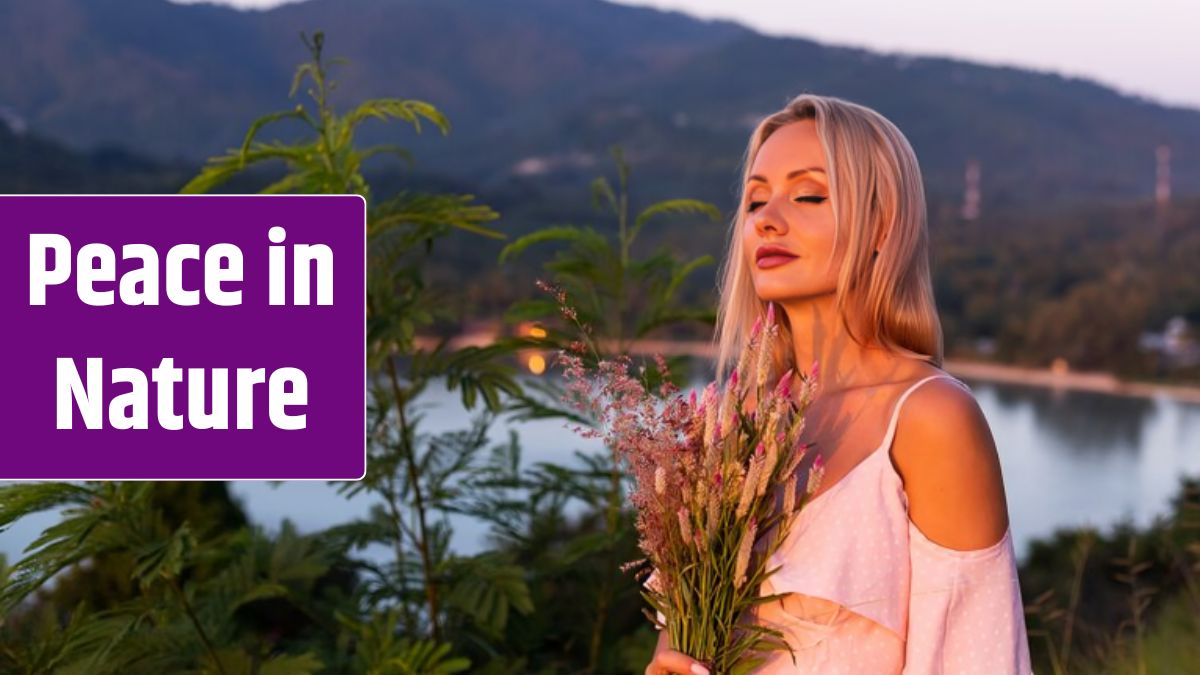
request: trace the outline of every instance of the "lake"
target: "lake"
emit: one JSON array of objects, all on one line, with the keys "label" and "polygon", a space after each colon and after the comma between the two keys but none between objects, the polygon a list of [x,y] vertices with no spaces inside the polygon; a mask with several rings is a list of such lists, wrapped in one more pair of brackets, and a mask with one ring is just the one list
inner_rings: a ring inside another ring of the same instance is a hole
[{"label": "lake", "polygon": [[[1055,529],[1089,525],[1105,529],[1125,517],[1142,526],[1165,513],[1183,475],[1200,476],[1200,405],[1162,397],[1148,398],[986,381],[959,377],[971,387],[989,423],[1000,454],[1017,556],[1023,558],[1031,539],[1049,536]],[[365,515],[372,501],[370,497],[343,498],[326,482],[295,481],[277,485],[259,481],[238,481],[229,485],[254,521],[275,530],[283,518],[289,518],[304,531],[313,531]],[[597,440],[579,438],[560,420],[544,420],[519,424],[524,465],[543,460],[570,465],[575,448],[592,452],[602,448]],[[421,399],[427,413],[421,430],[434,433],[463,427],[467,418],[458,392],[431,385]],[[23,548],[56,518],[54,513],[45,513],[26,519],[0,535],[0,550],[14,563]],[[465,555],[486,548],[486,525],[468,518],[455,516],[452,548]],[[492,428],[491,437],[496,444],[507,440],[507,425],[502,417]],[[369,558],[386,555],[385,551],[368,551]]]}]

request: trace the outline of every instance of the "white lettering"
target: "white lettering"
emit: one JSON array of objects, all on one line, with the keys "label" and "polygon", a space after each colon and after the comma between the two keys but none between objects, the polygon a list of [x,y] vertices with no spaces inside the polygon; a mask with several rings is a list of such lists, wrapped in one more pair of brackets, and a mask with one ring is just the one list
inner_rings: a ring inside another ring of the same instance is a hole
[{"label": "white lettering", "polygon": [[[122,256],[125,261],[135,257],[143,262],[140,268],[129,271],[122,275],[120,286],[120,296],[123,303],[129,305],[159,305],[159,286],[158,271],[159,259],[156,249],[146,244],[129,244],[122,247]],[[142,287],[142,291],[136,290],[139,283]]]},{"label": "white lettering", "polygon": [[199,290],[194,290],[189,291],[182,288],[183,260],[199,260],[199,246],[195,244],[181,244],[169,248],[166,259],[166,290],[168,298],[176,305],[187,306],[193,306],[199,303]]},{"label": "white lettering", "polygon": [[331,249],[323,244],[311,245],[299,244],[294,246],[295,258],[294,272],[295,276],[293,293],[295,305],[310,305],[310,263],[316,261],[317,291],[317,305],[333,305],[333,255]]},{"label": "white lettering", "polygon": [[[110,424],[116,429],[148,429],[148,412],[147,397],[148,383],[145,374],[140,370],[133,368],[118,368],[113,370],[112,379],[113,383],[124,382],[132,385],[131,391],[114,397],[109,404],[109,416]],[[126,410],[130,411],[127,415]]]},{"label": "white lettering", "polygon": [[253,388],[255,384],[261,384],[266,381],[265,370],[261,368],[256,369],[238,368],[237,373],[237,429],[253,429]]},{"label": "white lettering", "polygon": [[[122,262],[137,263],[123,266],[118,278],[118,267],[114,250],[104,243],[89,243],[80,248],[76,257],[76,293],[80,300],[91,306],[110,306],[118,299],[125,305],[159,305],[159,253],[148,244],[128,244],[121,247]],[[200,304],[201,290],[209,303],[221,306],[241,305],[243,292],[233,286],[243,281],[244,264],[241,250],[234,244],[218,243],[205,250],[202,265],[202,282],[196,288],[184,289],[184,261],[201,261],[201,250],[198,244],[179,244],[168,249],[165,258],[165,285],[167,298],[176,305],[193,306]],[[29,239],[29,301],[31,306],[46,304],[46,288],[67,282],[72,274],[71,242],[60,234],[30,234]],[[318,256],[318,297],[323,298],[332,293],[323,287],[325,269],[332,266],[331,254],[328,263]],[[96,284],[115,283],[117,288],[97,289]]]},{"label": "white lettering", "polygon": [[[97,292],[93,287],[96,281],[111,282],[115,281],[115,255],[112,249],[103,244],[92,243],[84,246],[78,251],[77,268],[77,294],[82,301],[93,306],[105,306],[112,305],[114,301],[114,292],[110,290]],[[95,261],[99,261],[99,267],[94,266]]]},{"label": "white lettering", "polygon": [[[29,266],[30,272],[29,286],[30,306],[46,305],[46,286],[63,284],[69,279],[71,272],[70,242],[64,236],[57,234],[30,234]],[[47,255],[49,251],[54,251],[54,266],[50,269],[46,269]]]},{"label": "white lettering", "polygon": [[[241,290],[227,291],[222,288],[222,282],[240,282],[243,277],[243,260],[241,251],[236,245],[225,243],[220,243],[209,248],[205,253],[205,295],[211,303],[223,306],[235,306],[241,304]],[[223,259],[229,263],[227,268],[222,263]]]},{"label": "white lettering", "polygon": [[[269,384],[269,412],[271,421],[274,426],[281,429],[296,430],[306,428],[306,414],[292,415],[287,414],[285,407],[289,405],[307,405],[307,379],[304,372],[296,368],[285,367],[279,369],[272,373]],[[290,393],[284,389],[284,384],[292,384]]]},{"label": "white lettering", "polygon": [[[128,385],[130,390],[111,397],[107,407],[109,426],[115,430],[148,429],[150,382],[155,382],[157,423],[161,429],[180,430],[186,426],[195,429],[229,429],[230,387],[229,368],[186,368],[186,379],[183,369],[175,366],[173,358],[164,356],[148,377],[138,368],[114,368],[109,379],[112,385]],[[296,367],[283,367],[269,373],[263,368],[238,368],[233,386],[237,394],[237,429],[252,429],[255,415],[255,385],[267,384],[267,407],[271,424],[278,429],[297,430],[306,428],[307,414],[288,414],[288,406],[306,407],[308,403],[307,375]],[[73,358],[57,358],[56,415],[57,429],[71,429],[75,410],[79,411],[86,429],[101,429],[104,425],[104,371],[102,358],[86,358],[86,377],[81,376]],[[186,380],[186,417],[175,411],[175,385]]]},{"label": "white lettering", "polygon": [[99,358],[90,358],[86,359],[87,369],[87,386],[83,385],[73,359],[67,358],[57,358],[57,384],[56,389],[57,429],[71,429],[73,423],[72,398],[77,405],[86,428],[91,429],[101,428],[102,422],[101,368],[103,361]]}]

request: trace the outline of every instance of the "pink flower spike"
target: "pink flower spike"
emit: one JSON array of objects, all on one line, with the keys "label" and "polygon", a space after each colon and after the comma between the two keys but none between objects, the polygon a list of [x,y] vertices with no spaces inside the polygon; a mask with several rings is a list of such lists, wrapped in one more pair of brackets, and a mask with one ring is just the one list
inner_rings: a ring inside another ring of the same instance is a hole
[{"label": "pink flower spike", "polygon": [[816,470],[823,466],[823,457],[821,454],[817,454],[813,461],[812,468]]},{"label": "pink flower spike", "polygon": [[730,386],[736,389],[738,382],[738,374],[736,370],[734,370],[731,376],[730,381]]},{"label": "pink flower spike", "polygon": [[785,399],[790,398],[790,386],[793,375],[794,368],[789,368],[785,374],[780,379],[777,385],[776,391],[776,395]]},{"label": "pink flower spike", "polygon": [[765,447],[763,443],[759,442],[756,447],[755,454],[756,456],[761,457],[765,454]]},{"label": "pink flower spike", "polygon": [[722,481],[722,477],[720,472],[721,471],[717,470],[714,476],[714,483],[717,488],[720,488]]},{"label": "pink flower spike", "polygon": [[819,369],[819,365],[817,360],[814,360],[811,366],[810,370],[812,378],[816,379],[818,377]]},{"label": "pink flower spike", "polygon": [[691,391],[689,399],[689,407],[693,409],[696,407],[697,399],[697,393],[694,387]]},{"label": "pink flower spike", "polygon": [[774,302],[769,302],[768,307],[766,323],[769,326],[774,325],[775,321],[775,306]]},{"label": "pink flower spike", "polygon": [[751,330],[750,337],[751,340],[758,336],[761,330],[762,326],[762,316],[756,317],[756,318]]},{"label": "pink flower spike", "polygon": [[715,425],[714,430],[714,438],[719,440],[722,436],[722,421],[718,420]]}]

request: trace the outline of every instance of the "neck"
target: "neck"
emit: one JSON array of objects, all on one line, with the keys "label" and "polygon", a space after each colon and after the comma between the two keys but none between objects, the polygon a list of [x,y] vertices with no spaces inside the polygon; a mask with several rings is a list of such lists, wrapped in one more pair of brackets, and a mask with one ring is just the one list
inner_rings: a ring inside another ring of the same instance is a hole
[{"label": "neck", "polygon": [[798,369],[807,371],[815,360],[819,368],[818,382],[820,393],[831,394],[843,390],[873,385],[896,379],[903,361],[876,345],[861,345],[852,340],[837,311],[833,293],[815,297],[777,303],[787,316],[792,334],[794,356]]}]

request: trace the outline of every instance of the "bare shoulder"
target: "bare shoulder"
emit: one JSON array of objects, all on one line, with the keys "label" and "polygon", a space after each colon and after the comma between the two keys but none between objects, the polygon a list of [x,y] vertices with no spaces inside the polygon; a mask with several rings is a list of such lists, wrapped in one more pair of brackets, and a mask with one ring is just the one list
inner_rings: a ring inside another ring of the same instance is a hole
[{"label": "bare shoulder", "polygon": [[1009,524],[1001,469],[997,449],[987,421],[973,394],[948,379],[938,378],[925,383],[912,391],[901,410],[892,447],[892,457],[901,476],[908,499],[910,520],[932,541],[949,549],[968,550],[988,547],[1002,539]]}]

